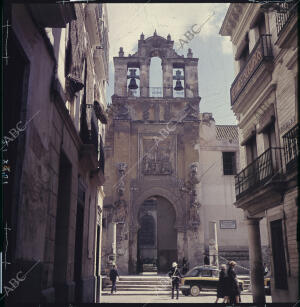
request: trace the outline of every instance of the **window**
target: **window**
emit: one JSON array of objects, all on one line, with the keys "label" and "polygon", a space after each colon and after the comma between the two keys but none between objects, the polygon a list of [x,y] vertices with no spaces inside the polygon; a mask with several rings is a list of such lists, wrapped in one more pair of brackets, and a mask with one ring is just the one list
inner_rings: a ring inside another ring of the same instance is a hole
[{"label": "window", "polygon": [[280,289],[286,289],[288,288],[287,279],[287,275],[286,264],[284,244],[283,239],[282,224],[282,220],[280,219],[281,220],[277,220],[270,223],[271,232],[272,252],[274,268],[275,286],[275,288]]},{"label": "window", "polygon": [[198,269],[194,269],[190,271],[186,274],[186,276],[193,277],[197,277],[199,274],[199,270]]},{"label": "window", "polygon": [[235,152],[223,152],[223,171],[224,175],[234,175],[236,172]]},{"label": "window", "polygon": [[275,130],[274,123],[272,123],[264,130],[265,148],[266,149],[273,147],[276,147],[275,132]]},{"label": "window", "polygon": [[204,277],[212,277],[212,271],[210,270],[202,270],[201,272],[201,276]]}]

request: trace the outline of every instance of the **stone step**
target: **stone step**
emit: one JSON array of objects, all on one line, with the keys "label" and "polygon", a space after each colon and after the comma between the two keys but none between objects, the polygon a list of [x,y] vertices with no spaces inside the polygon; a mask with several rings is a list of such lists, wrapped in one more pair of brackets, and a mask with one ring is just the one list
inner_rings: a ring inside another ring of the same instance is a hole
[{"label": "stone step", "polygon": [[147,276],[142,276],[138,277],[140,276],[131,278],[125,277],[120,277],[119,280],[122,281],[147,281],[145,282],[151,281],[164,280],[168,280],[171,278],[164,276],[163,277],[157,276],[151,276],[151,278],[150,278]]},{"label": "stone step", "polygon": [[[171,294],[171,290],[163,291],[159,291],[159,293],[157,293],[154,291],[151,292],[147,291],[132,291],[134,290],[126,291],[120,291],[116,290],[118,291],[112,295],[121,295],[119,296],[130,295],[142,296],[149,295],[151,293],[153,295],[166,295],[170,296]],[[102,295],[111,295],[111,292],[109,291],[104,291],[103,290]],[[184,296],[181,294],[180,292],[180,296]]]},{"label": "stone step", "polygon": [[149,288],[154,287],[158,287],[171,286],[171,283],[170,282],[166,283],[160,283],[150,284],[144,283],[146,284],[138,283],[140,284],[130,283],[123,283],[117,282],[117,285],[121,287],[134,287],[139,288],[144,287]]},{"label": "stone step", "polygon": [[147,281],[149,282],[141,281],[120,281],[119,280],[118,285],[123,286],[148,286],[165,285],[171,284],[171,281],[169,280],[165,280],[163,281]]},{"label": "stone step", "polygon": [[[149,294],[158,292],[159,293],[166,291],[171,291],[171,287],[161,288],[154,288],[156,287],[150,288],[125,288],[127,287],[122,288],[117,286],[117,290],[125,292],[129,291],[146,292]],[[111,288],[109,287],[110,288],[105,288],[104,290],[110,291]]]}]

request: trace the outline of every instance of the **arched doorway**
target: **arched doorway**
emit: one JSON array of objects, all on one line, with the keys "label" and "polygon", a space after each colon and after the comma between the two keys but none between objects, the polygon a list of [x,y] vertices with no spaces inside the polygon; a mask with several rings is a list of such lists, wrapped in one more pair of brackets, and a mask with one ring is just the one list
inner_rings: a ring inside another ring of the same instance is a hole
[{"label": "arched doorway", "polygon": [[144,268],[149,268],[151,264],[155,264],[157,268],[158,273],[166,273],[170,268],[173,261],[177,261],[177,230],[175,229],[176,213],[171,203],[166,198],[159,196],[153,196],[144,201],[140,208],[138,218],[140,227],[138,231],[137,241],[137,267],[138,273],[147,270]]}]

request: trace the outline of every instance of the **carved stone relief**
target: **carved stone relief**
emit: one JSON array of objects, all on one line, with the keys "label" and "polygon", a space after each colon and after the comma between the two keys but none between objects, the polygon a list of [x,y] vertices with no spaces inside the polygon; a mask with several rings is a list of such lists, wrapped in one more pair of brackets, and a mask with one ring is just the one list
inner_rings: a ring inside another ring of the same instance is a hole
[{"label": "carved stone relief", "polygon": [[127,214],[127,204],[125,200],[121,199],[120,199],[114,203],[114,213],[113,222],[120,223],[125,223],[126,218]]},{"label": "carved stone relief", "polygon": [[183,119],[188,120],[198,120],[198,117],[199,111],[197,107],[197,105],[195,105],[195,106],[190,103],[187,103],[184,109],[185,118]]},{"label": "carved stone relief", "polygon": [[142,175],[172,175],[174,172],[175,157],[176,145],[174,137],[169,137],[165,139],[158,142],[157,139],[149,137],[151,138],[143,138],[142,145],[142,152],[144,153],[142,161]]}]

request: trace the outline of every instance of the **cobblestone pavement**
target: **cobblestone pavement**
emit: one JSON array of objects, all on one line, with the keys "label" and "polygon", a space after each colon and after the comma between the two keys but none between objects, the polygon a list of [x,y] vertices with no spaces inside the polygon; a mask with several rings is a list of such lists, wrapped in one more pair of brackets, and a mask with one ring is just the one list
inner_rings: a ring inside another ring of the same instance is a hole
[{"label": "cobblestone pavement", "polygon": [[[147,294],[143,295],[139,295],[139,293],[126,294],[117,292],[112,295],[107,293],[101,296],[101,303],[178,303],[176,302],[183,303],[214,303],[216,299],[216,291],[206,291],[208,292],[203,291],[198,297],[184,296],[180,293],[178,300],[170,298],[171,292],[170,295],[162,294],[155,294],[155,292],[151,295]],[[252,303],[252,296],[249,292],[241,293],[241,303]],[[266,302],[271,304],[271,296],[266,296]],[[223,301],[219,300],[220,304]]]}]

